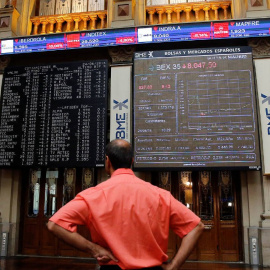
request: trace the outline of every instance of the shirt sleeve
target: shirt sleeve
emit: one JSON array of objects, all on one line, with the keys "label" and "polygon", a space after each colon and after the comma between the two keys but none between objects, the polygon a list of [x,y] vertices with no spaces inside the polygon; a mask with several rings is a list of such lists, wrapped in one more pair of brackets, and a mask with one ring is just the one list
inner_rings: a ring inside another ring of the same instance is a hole
[{"label": "shirt sleeve", "polygon": [[182,238],[195,228],[199,223],[202,220],[189,209],[187,207],[177,200],[172,196],[171,197],[171,205],[170,222],[170,226],[175,233],[180,237]]},{"label": "shirt sleeve", "polygon": [[65,205],[56,212],[49,220],[53,222],[67,230],[72,232],[76,232],[77,230],[77,225],[87,225],[89,220],[90,214],[89,208],[84,199],[79,195],[77,195],[74,199]]}]

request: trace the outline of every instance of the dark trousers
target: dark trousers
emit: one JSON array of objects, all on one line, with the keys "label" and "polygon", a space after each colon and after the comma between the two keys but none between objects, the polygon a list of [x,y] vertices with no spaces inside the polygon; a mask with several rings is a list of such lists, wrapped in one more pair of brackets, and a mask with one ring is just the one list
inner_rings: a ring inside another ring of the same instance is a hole
[{"label": "dark trousers", "polygon": [[[121,270],[121,268],[117,265],[102,265],[101,267],[100,265],[100,270]],[[162,267],[158,266],[154,266],[156,267],[142,268],[139,270],[162,270]]]}]

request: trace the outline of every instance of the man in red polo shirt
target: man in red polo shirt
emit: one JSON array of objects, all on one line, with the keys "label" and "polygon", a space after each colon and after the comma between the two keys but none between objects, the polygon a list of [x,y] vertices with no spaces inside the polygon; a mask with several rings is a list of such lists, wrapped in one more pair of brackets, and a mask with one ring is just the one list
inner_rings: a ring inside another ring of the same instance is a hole
[{"label": "man in red polo shirt", "polygon": [[[71,246],[90,253],[95,257],[103,269],[125,269],[162,268],[166,270],[175,270],[180,268],[195,246],[203,230],[204,226],[196,215],[177,200],[167,191],[152,185],[136,177],[130,168],[133,161],[131,144],[124,140],[115,140],[107,144],[105,166],[106,172],[111,176],[108,180],[96,186],[80,193],[71,201],[60,209],[48,222],[48,229]],[[167,264],[168,255],[166,255],[168,243],[169,227],[182,239],[181,246],[173,259]],[[86,225],[91,233],[91,242],[76,232],[77,225]]]}]

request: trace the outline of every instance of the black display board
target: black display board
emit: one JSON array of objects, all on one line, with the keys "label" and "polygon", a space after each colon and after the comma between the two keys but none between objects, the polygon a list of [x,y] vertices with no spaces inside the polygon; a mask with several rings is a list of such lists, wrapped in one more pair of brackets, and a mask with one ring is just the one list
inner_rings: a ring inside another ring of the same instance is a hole
[{"label": "black display board", "polygon": [[5,70],[2,89],[0,133],[0,166],[39,166],[72,167],[95,167],[104,165],[107,105],[107,75],[108,65],[107,60],[94,61],[24,67],[10,67]]},{"label": "black display board", "polygon": [[258,131],[251,48],[247,47],[233,47],[228,48],[209,48],[166,51],[151,51],[135,53],[134,64],[134,151],[135,157],[134,168],[203,168],[224,167],[228,168],[235,167],[254,169],[260,169],[260,158],[258,136]]}]

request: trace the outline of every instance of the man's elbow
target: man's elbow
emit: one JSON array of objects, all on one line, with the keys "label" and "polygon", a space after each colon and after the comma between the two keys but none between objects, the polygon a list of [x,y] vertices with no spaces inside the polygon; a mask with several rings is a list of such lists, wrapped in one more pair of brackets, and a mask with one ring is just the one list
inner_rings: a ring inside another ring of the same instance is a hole
[{"label": "man's elbow", "polygon": [[54,222],[50,221],[48,221],[47,226],[47,227],[50,232],[54,232],[56,224]]},{"label": "man's elbow", "polygon": [[200,234],[202,234],[204,230],[204,225],[201,221],[197,226],[197,230],[198,230]]}]

